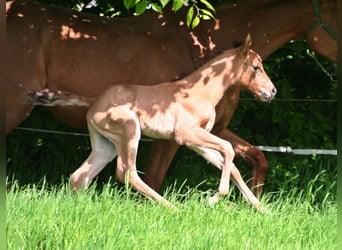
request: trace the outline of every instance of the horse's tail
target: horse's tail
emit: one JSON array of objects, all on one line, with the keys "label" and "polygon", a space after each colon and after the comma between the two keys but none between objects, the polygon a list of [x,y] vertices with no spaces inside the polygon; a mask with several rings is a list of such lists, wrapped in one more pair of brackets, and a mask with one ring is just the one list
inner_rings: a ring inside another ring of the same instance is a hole
[{"label": "horse's tail", "polygon": [[50,106],[89,106],[93,103],[95,99],[93,98],[89,98],[70,93],[70,92],[63,91],[59,91],[47,89],[45,89],[38,91],[32,90],[27,92],[27,98],[28,102],[35,105]]}]

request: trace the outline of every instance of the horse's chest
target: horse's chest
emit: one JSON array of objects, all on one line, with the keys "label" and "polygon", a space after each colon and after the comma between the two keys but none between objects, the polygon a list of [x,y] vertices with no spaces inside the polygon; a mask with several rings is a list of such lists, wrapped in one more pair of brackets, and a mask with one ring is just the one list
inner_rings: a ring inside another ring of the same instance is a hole
[{"label": "horse's chest", "polygon": [[197,125],[206,130],[206,131],[210,131],[212,128],[214,124],[216,114],[215,109],[213,106],[209,105],[199,105],[199,106],[196,110],[196,112],[190,114],[193,118]]}]

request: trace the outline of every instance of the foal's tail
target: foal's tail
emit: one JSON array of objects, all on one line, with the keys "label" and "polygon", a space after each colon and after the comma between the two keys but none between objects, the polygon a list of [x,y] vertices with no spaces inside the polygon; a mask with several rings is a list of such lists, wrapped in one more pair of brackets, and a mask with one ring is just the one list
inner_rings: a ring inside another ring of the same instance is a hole
[{"label": "foal's tail", "polygon": [[69,92],[52,90],[48,89],[44,89],[39,91],[32,90],[27,92],[27,99],[30,104],[46,106],[89,106],[94,102],[95,98],[89,98],[81,96],[76,95]]}]

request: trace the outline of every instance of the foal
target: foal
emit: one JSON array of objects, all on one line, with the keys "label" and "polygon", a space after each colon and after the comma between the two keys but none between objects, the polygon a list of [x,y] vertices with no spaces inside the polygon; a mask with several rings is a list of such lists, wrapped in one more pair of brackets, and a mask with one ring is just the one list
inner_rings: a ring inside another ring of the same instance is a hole
[{"label": "foal", "polygon": [[[74,188],[88,187],[95,176],[111,161],[117,156],[116,178],[124,184],[127,179],[132,187],[147,197],[168,206],[173,205],[141,180],[136,171],[136,159],[139,141],[142,133],[150,137],[174,140],[180,145],[185,145],[197,152],[222,171],[218,192],[210,200],[211,204],[217,202],[220,196],[227,195],[229,190],[229,179],[231,174],[233,179],[249,203],[258,208],[262,207],[260,203],[250,190],[242,179],[240,173],[233,163],[234,153],[231,143],[220,138],[210,133],[215,121],[215,107],[228,89],[242,86],[246,88],[262,101],[270,101],[276,93],[276,89],[264,71],[260,57],[250,49],[251,42],[249,34],[241,47],[227,51],[216,57],[182,80],[150,86],[132,85],[116,85],[111,87],[98,97],[90,107],[87,114],[87,121],[92,149],[91,153],[84,163],[72,174],[71,181]],[[30,101],[36,104],[53,105],[76,105],[74,104],[85,105],[87,101],[74,95],[61,92],[43,92],[30,92]],[[48,101],[43,103],[44,96]]]}]

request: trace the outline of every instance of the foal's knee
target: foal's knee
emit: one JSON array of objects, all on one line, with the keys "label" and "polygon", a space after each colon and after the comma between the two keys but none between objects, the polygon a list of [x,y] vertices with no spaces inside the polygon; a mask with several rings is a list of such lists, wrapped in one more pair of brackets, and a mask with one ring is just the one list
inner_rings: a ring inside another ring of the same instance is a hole
[{"label": "foal's knee", "polygon": [[231,143],[227,141],[226,141],[223,146],[223,152],[226,159],[227,160],[231,161],[232,162],[235,156],[235,152]]}]

